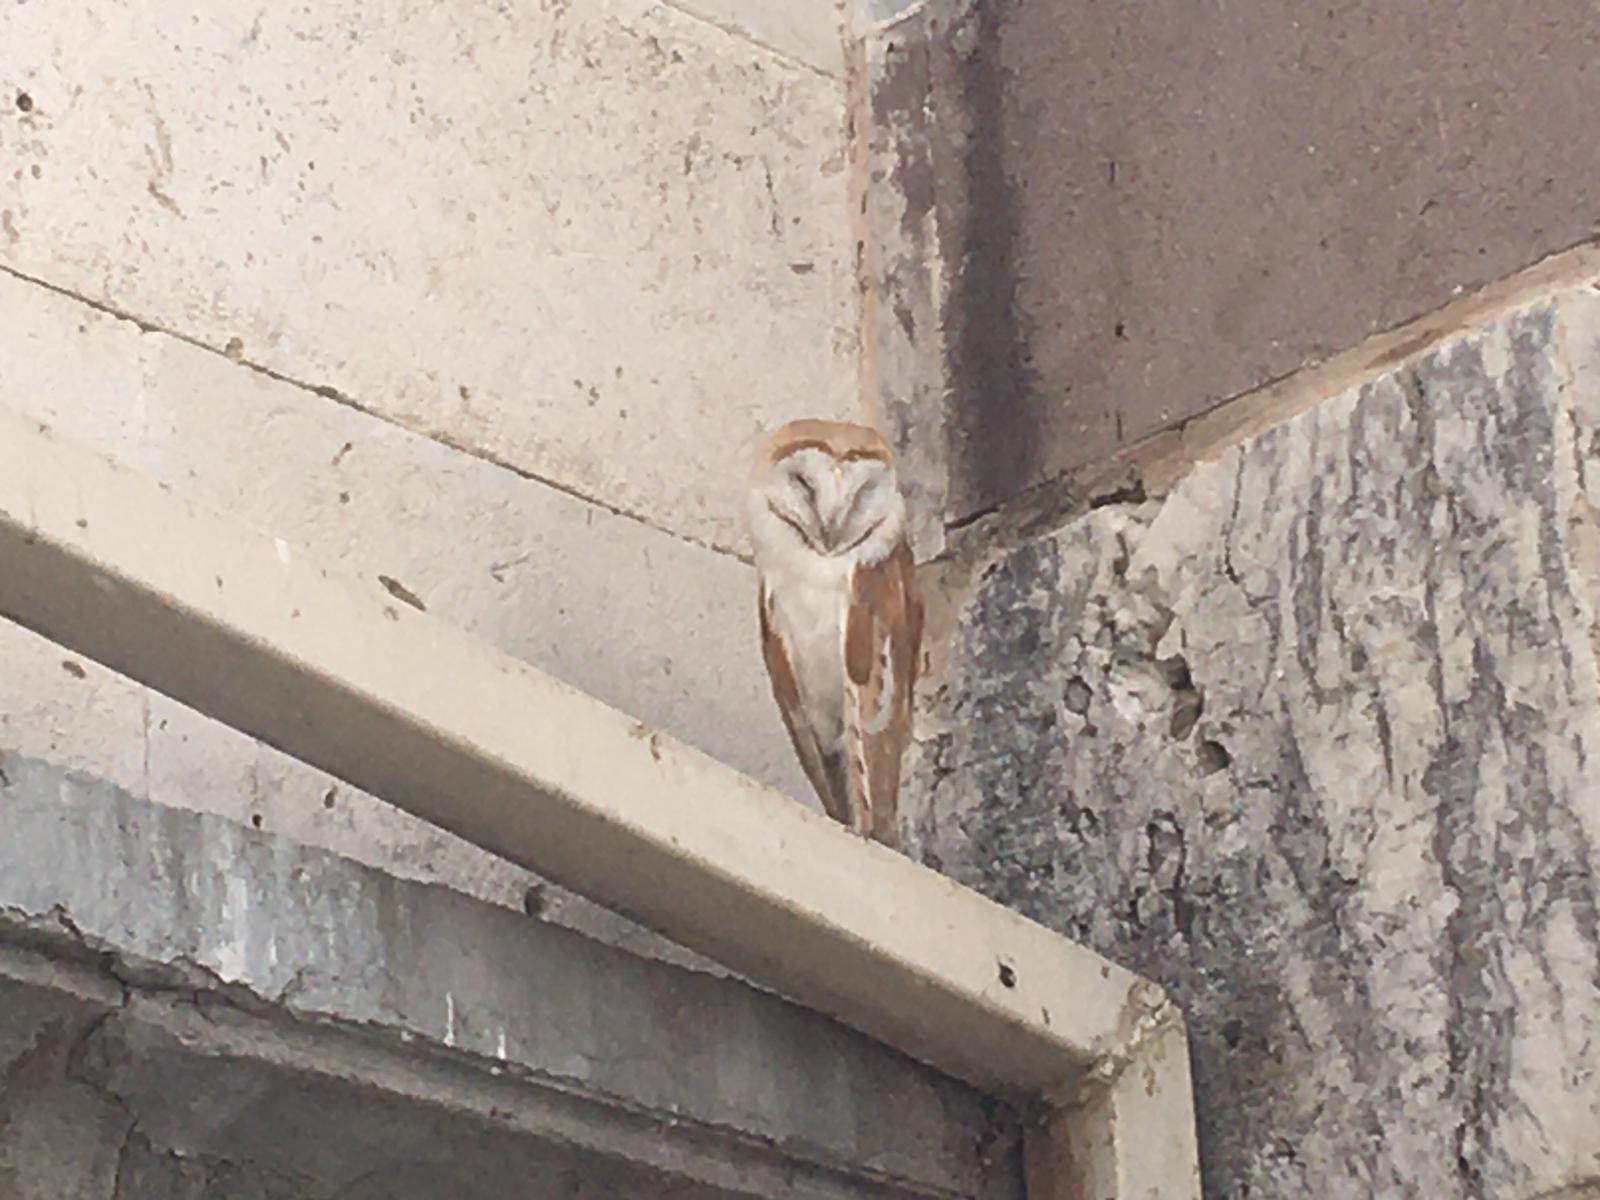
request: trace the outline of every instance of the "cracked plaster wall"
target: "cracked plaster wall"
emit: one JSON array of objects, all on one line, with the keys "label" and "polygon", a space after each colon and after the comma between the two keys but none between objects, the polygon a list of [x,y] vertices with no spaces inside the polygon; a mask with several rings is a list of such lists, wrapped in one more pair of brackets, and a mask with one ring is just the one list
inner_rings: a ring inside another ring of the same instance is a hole
[{"label": "cracked plaster wall", "polygon": [[949,659],[933,691],[907,799],[912,851],[942,870],[1167,986],[1187,1011],[1193,1048],[1206,1194],[1216,1200],[1420,1196],[1443,1200],[1589,1194],[1600,1180],[1600,686],[1594,638],[1600,539],[1600,287],[1590,284],[1504,314],[1201,463],[1160,501],[1109,505],[994,559],[960,608]]}]

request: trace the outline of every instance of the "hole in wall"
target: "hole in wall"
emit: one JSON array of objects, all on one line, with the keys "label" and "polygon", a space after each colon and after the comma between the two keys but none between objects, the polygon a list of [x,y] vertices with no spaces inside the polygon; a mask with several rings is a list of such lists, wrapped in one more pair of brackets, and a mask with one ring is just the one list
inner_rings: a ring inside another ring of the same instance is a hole
[{"label": "hole in wall", "polygon": [[1204,710],[1203,694],[1194,683],[1188,663],[1182,655],[1175,655],[1157,662],[1173,694],[1172,710],[1169,725],[1169,736],[1176,740],[1184,740],[1193,731]]},{"label": "hole in wall", "polygon": [[533,917],[541,917],[544,912],[546,901],[545,887],[541,884],[533,884],[526,889],[523,899],[523,908],[526,915]]},{"label": "hole in wall", "polygon": [[1203,774],[1210,775],[1225,769],[1231,765],[1231,755],[1221,743],[1213,740],[1201,741],[1196,748],[1197,759]]}]

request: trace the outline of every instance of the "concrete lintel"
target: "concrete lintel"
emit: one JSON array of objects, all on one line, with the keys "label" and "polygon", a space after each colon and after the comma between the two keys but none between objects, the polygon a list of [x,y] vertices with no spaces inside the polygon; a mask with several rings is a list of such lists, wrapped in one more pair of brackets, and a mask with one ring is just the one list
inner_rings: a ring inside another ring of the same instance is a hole
[{"label": "concrete lintel", "polygon": [[1111,1075],[1086,1082],[1076,1100],[1047,1112],[1027,1131],[1025,1166],[1027,1200],[1083,1200],[1087,1198],[1134,1198],[1200,1195],[1185,1023],[1173,1008],[1168,1019],[1151,1029]]},{"label": "concrete lintel", "polygon": [[[346,859],[211,815],[152,804],[109,784],[26,757],[0,760],[0,1163],[6,1134],[5,1109],[33,1095],[7,1067],[49,1038],[71,1083],[91,1085],[136,1119],[138,1135],[185,1156],[247,1161],[314,1182],[304,1194],[341,1194],[344,1180],[424,1160],[463,1184],[478,1172],[507,1180],[471,1195],[524,1195],[527,1178],[570,1170],[600,1194],[599,1180],[618,1181],[608,1194],[779,1197],[789,1200],[1020,1200],[1015,1116],[969,1088],[815,1013],[738,982],[635,956],[556,926],[431,885],[399,880]],[[486,1173],[466,1147],[474,1141],[507,1171]]]},{"label": "concrete lintel", "polygon": [[[1062,1102],[1098,1073],[1117,1074],[1172,1011],[1161,990],[1052,932],[814,814],[697,752],[413,609],[376,587],[335,578],[282,543],[202,510],[149,481],[8,413],[0,413],[0,614],[613,908],[951,1074],[998,1093]],[[1148,1085],[1188,1114],[1187,1058],[1181,1070],[1149,1068]],[[1135,1161],[1119,1122],[1107,1133],[1118,1161]],[[1151,1195],[1194,1196],[1188,1172]],[[1192,1147],[1192,1119],[1172,1136]]]}]

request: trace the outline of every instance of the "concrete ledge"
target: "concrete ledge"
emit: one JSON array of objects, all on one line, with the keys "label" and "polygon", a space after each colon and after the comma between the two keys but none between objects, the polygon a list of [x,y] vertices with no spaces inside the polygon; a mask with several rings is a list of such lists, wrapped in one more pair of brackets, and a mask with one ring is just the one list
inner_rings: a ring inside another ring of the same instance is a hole
[{"label": "concrete ledge", "polygon": [[1130,973],[874,843],[866,842],[747,778],[399,601],[377,586],[338,580],[277,542],[189,505],[147,480],[0,411],[0,613],[613,908],[944,1069],[990,1088],[1058,1095],[1128,1042],[1163,1006],[1161,995]]},{"label": "concrete ledge", "polygon": [[[1182,1032],[1182,1019],[1158,988],[1092,953],[779,795],[410,607],[378,586],[337,581],[278,542],[196,509],[154,484],[16,417],[0,413],[0,614],[579,892],[900,1050],[994,1093],[1068,1105],[1136,1070],[1184,1116],[1170,1135],[1188,1168],[1141,1183],[1140,1197],[1196,1196],[1188,1056],[1151,1052]],[[1110,1173],[1137,1172],[1151,1160],[1120,1121],[1104,1130]]]},{"label": "concrete ledge", "polygon": [[[271,530],[294,547],[353,576],[390,579],[442,619],[793,796],[810,795],[772,699],[754,637],[755,572],[734,560],[602,509],[165,334],[152,332],[0,270],[0,407],[9,407],[254,528]],[[8,623],[0,624],[0,746],[73,767],[171,807],[198,807],[356,859],[400,877],[438,882],[521,911],[533,885],[541,915],[607,941],[672,957],[664,942],[526,871]]]},{"label": "concrete ledge", "polygon": [[819,1016],[738,983],[643,959],[436,886],[408,882],[216,817],[152,805],[96,781],[13,755],[0,762],[0,1077],[15,1048],[35,1045],[47,1018],[73,1046],[65,1075],[112,1098],[141,1137],[188,1157],[238,1159],[328,1188],[359,1178],[391,1181],[372,1195],[436,1197],[444,1186],[470,1184],[473,1196],[525,1195],[528,1179],[568,1176],[584,1184],[548,1194],[694,1196],[1015,1198],[1021,1194],[1014,1135],[979,1094]]}]

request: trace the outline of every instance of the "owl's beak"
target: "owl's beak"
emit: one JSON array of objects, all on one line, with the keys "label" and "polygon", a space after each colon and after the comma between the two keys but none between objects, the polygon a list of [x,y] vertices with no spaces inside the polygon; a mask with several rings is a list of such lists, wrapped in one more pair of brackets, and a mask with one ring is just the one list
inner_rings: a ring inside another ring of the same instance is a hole
[{"label": "owl's beak", "polygon": [[848,511],[838,511],[833,517],[822,524],[821,532],[826,546],[831,552],[839,549],[845,535]]},{"label": "owl's beak", "polygon": [[[836,548],[840,530],[843,514],[836,511],[833,518],[821,522],[821,532],[824,544],[830,550]],[[842,481],[843,471],[843,464],[835,460],[831,465],[831,471],[836,484]]]}]

